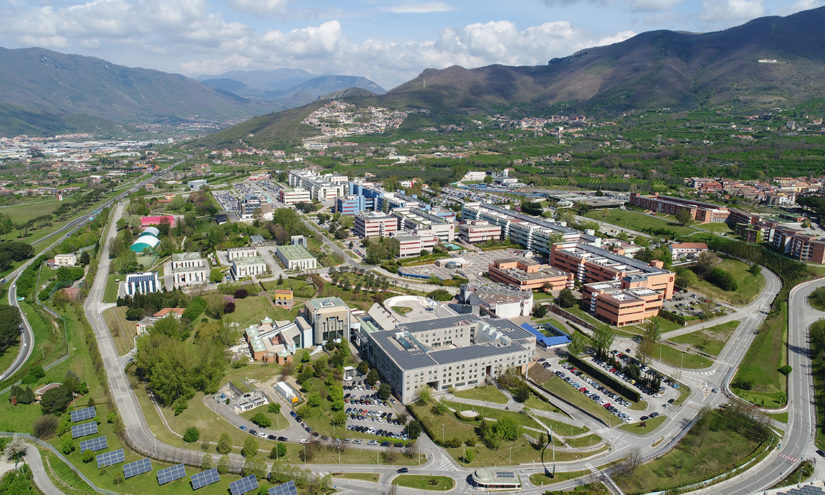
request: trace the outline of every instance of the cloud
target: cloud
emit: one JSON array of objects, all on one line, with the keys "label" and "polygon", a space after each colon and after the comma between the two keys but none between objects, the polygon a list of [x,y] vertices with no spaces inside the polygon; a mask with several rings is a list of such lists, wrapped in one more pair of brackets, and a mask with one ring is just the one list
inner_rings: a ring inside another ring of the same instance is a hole
[{"label": "cloud", "polygon": [[443,2],[427,2],[423,3],[414,3],[397,5],[383,8],[382,10],[397,14],[420,14],[444,12],[456,10],[455,8],[448,4]]},{"label": "cloud", "polygon": [[750,20],[765,15],[765,10],[762,0],[703,0],[701,19],[709,22]]},{"label": "cloud", "polygon": [[289,1],[290,0],[230,0],[229,5],[234,9],[241,12],[244,12],[267,16],[267,15],[282,14],[286,12],[286,7]]},{"label": "cloud", "polygon": [[780,15],[787,15],[806,10],[808,10],[824,6],[825,4],[825,0],[800,0],[790,6],[780,10]]},{"label": "cloud", "polygon": [[662,11],[670,9],[676,5],[683,2],[685,0],[544,0],[545,4],[550,7],[565,7],[581,3],[597,4],[603,6],[611,6],[619,4],[625,4],[629,10],[642,12],[653,11]]}]

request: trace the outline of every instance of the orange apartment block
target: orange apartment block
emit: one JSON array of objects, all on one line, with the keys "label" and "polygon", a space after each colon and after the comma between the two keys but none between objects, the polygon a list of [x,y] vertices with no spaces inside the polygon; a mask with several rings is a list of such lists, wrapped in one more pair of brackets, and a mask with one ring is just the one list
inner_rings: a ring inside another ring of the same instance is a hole
[{"label": "orange apartment block", "polygon": [[636,206],[649,210],[667,214],[674,215],[681,210],[687,210],[693,220],[702,223],[724,223],[728,217],[730,213],[726,207],[704,202],[655,194],[648,196],[639,195],[636,193],[631,193],[630,198],[630,204]]},{"label": "orange apartment block", "polygon": [[620,326],[639,323],[658,314],[663,304],[663,293],[645,288],[627,288],[634,284],[628,281],[618,281],[591,283],[584,286],[582,292],[584,302],[598,318],[608,321],[611,325]]},{"label": "orange apartment block", "polygon": [[566,273],[548,265],[544,265],[532,260],[526,259],[505,258],[496,260],[488,266],[488,274],[491,279],[522,290],[539,290],[544,288],[546,284],[550,284],[550,290],[557,291],[567,288],[574,288],[574,277],[572,273]]}]

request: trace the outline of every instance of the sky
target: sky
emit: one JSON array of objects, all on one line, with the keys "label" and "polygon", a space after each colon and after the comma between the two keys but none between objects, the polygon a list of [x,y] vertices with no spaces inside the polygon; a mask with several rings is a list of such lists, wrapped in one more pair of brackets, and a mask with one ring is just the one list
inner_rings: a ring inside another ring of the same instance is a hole
[{"label": "sky", "polygon": [[425,69],[459,65],[469,68],[492,64],[539,65],[554,57],[566,56],[584,48],[618,42],[642,32],[660,29],[701,32],[725,29],[765,15],[785,15],[825,5],[825,0],[349,0],[55,0],[0,0],[0,46],[7,48],[42,47],[62,52],[98,57],[122,65],[155,69],[194,77],[220,74],[232,70],[265,70],[296,67],[317,74],[341,74],[365,76],[388,89],[415,77]]}]

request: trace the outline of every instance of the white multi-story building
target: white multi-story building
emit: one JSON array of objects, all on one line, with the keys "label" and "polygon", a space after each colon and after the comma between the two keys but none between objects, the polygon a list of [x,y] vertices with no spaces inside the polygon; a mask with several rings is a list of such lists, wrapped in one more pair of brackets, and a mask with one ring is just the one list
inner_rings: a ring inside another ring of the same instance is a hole
[{"label": "white multi-story building", "polygon": [[506,319],[485,319],[472,315],[459,315],[449,317],[415,322],[399,325],[393,330],[367,332],[367,357],[373,366],[380,371],[384,382],[389,384],[401,402],[407,404],[416,400],[421,389],[426,386],[438,393],[451,389],[462,390],[484,385],[488,376],[495,378],[512,368],[524,374],[536,349],[536,339],[534,335]]},{"label": "white multi-story building", "polygon": [[258,256],[249,257],[239,258],[232,261],[231,274],[234,280],[238,280],[243,278],[260,275],[267,272],[267,266],[264,260]]},{"label": "white multi-story building", "polygon": [[308,270],[317,268],[317,259],[307,249],[300,245],[285,245],[276,247],[276,252],[278,257],[285,268],[290,271],[297,270]]},{"label": "white multi-story building", "polygon": [[174,289],[196,285],[207,284],[209,280],[209,265],[206,259],[201,257],[200,253],[197,252],[173,253],[171,264]]},{"label": "white multi-story building", "polygon": [[397,217],[376,212],[362,212],[355,216],[354,223],[354,231],[356,235],[362,238],[387,237],[395,234],[398,230],[398,219]]},{"label": "white multi-story building", "polygon": [[401,230],[418,231],[426,231],[428,234],[435,235],[440,243],[450,243],[454,241],[455,237],[455,225],[453,219],[447,219],[428,213],[422,209],[413,207],[414,208],[397,208],[392,211],[393,216],[398,217]]},{"label": "white multi-story building", "polygon": [[73,253],[66,254],[56,254],[54,257],[54,265],[60,267],[64,266],[69,267],[74,267],[77,263],[77,255]]},{"label": "white multi-story building", "polygon": [[438,238],[433,235],[416,235],[400,234],[395,236],[399,243],[399,257],[402,258],[419,256],[424,249],[433,249],[438,243]]},{"label": "white multi-story building", "polygon": [[309,203],[312,201],[309,190],[299,187],[293,188],[280,188],[278,194],[279,201],[287,205],[294,205],[300,203]]},{"label": "white multi-story building", "polygon": [[464,242],[472,244],[501,239],[501,234],[502,230],[500,226],[496,225],[491,225],[487,220],[469,220],[459,224],[459,239]]},{"label": "white multi-story building", "polygon": [[231,262],[236,259],[250,257],[258,256],[257,248],[253,247],[248,246],[244,247],[227,248],[227,260]]},{"label": "white multi-story building", "polygon": [[144,295],[161,291],[157,272],[144,272],[142,273],[133,273],[127,274],[124,283],[123,281],[125,292],[129,297],[138,294]]},{"label": "white multi-story building", "polygon": [[322,175],[310,170],[294,170],[289,172],[288,182],[290,186],[303,188],[308,191],[312,200],[321,201],[333,201],[340,196],[344,196],[348,194],[348,177],[336,174],[328,174]]}]

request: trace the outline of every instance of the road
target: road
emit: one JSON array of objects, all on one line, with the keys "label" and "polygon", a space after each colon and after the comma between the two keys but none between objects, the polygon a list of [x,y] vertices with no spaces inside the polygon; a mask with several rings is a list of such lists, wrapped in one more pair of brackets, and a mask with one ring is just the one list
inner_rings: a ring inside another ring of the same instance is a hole
[{"label": "road", "polygon": [[751,469],[743,475],[715,486],[713,491],[736,494],[748,494],[757,492],[778,482],[794,469],[803,458],[816,458],[813,440],[815,434],[816,416],[812,370],[809,347],[809,326],[817,320],[825,317],[825,313],[812,308],[807,301],[808,296],[817,288],[825,286],[825,277],[797,285],[789,293],[788,362],[793,368],[788,380],[789,413],[787,427],[781,441],[779,451],[770,454],[767,461],[759,464],[758,469]]}]

